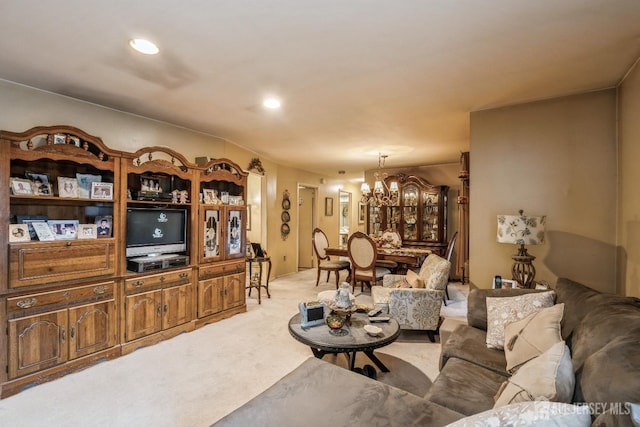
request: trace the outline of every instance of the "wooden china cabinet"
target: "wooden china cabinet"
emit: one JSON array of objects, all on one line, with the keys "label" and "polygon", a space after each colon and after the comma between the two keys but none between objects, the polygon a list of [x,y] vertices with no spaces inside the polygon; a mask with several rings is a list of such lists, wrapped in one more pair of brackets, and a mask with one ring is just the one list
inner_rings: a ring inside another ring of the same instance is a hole
[{"label": "wooden china cabinet", "polygon": [[399,174],[387,177],[386,181],[387,185],[393,181],[398,182],[399,192],[397,203],[390,206],[368,206],[367,232],[378,237],[386,230],[393,230],[399,232],[404,246],[412,246],[428,248],[439,254],[443,253],[447,245],[447,198],[448,186],[433,186],[420,177]]}]

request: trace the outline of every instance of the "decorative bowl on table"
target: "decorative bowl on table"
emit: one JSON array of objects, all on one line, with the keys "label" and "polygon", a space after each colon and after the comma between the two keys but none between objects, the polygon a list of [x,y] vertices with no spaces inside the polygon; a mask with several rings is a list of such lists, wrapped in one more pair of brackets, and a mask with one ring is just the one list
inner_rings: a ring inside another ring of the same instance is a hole
[{"label": "decorative bowl on table", "polygon": [[334,303],[336,302],[331,302],[330,304],[329,302],[329,307],[332,311],[332,313],[341,317],[345,318],[346,322],[350,319],[351,315],[357,311],[358,311],[358,305],[354,304],[353,304],[349,307],[345,308],[339,307]]},{"label": "decorative bowl on table", "polygon": [[382,331],[383,330],[379,327],[374,325],[369,324],[365,324],[363,328],[369,335],[374,336],[375,336],[379,335]]},{"label": "decorative bowl on table", "polygon": [[347,319],[335,314],[333,314],[326,317],[326,322],[329,328],[332,335],[342,336],[348,333],[346,330],[342,329]]}]

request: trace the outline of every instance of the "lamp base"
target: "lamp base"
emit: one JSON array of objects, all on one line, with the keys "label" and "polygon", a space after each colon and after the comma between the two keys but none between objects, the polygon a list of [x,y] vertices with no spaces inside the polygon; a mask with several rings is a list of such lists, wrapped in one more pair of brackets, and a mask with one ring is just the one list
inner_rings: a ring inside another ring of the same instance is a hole
[{"label": "lamp base", "polygon": [[529,288],[533,287],[536,270],[532,263],[532,262],[536,257],[529,254],[523,244],[521,244],[516,254],[512,256],[514,263],[512,267],[512,279],[518,282],[519,285],[523,288]]}]

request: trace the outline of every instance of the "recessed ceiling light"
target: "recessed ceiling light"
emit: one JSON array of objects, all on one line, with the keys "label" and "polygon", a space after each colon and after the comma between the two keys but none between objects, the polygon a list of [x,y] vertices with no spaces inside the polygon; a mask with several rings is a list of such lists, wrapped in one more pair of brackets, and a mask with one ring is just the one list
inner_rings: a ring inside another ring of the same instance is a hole
[{"label": "recessed ceiling light", "polygon": [[152,42],[144,39],[133,39],[128,42],[132,48],[141,53],[150,55],[157,54],[159,51],[158,47]]},{"label": "recessed ceiling light", "polygon": [[277,109],[281,107],[281,102],[279,99],[272,97],[268,97],[270,98],[266,98],[263,102],[263,106],[266,108],[271,109]]}]

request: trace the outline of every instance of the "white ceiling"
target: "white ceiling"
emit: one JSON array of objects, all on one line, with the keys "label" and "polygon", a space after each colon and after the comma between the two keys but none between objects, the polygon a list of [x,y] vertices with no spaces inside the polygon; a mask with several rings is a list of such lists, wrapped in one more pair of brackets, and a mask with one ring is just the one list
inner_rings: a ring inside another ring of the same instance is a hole
[{"label": "white ceiling", "polygon": [[[469,112],[616,86],[640,55],[640,0],[209,0],[5,1],[0,2],[0,78],[167,122],[223,138],[277,162],[334,176],[342,169],[349,174],[377,167],[378,152],[390,155],[385,165],[392,167],[456,162],[461,151],[469,150]],[[144,37],[155,41],[162,52],[154,57],[137,54],[128,47],[129,38]],[[284,101],[281,111],[265,111],[260,104],[266,94],[276,94]]]}]

